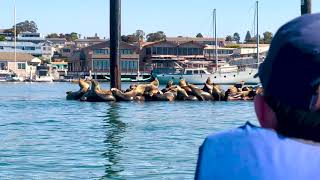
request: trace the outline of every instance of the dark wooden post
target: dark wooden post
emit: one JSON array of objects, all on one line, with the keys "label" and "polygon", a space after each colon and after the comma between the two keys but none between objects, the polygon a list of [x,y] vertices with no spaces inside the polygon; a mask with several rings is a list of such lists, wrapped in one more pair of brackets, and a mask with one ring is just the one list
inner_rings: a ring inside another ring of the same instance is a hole
[{"label": "dark wooden post", "polygon": [[121,72],[120,61],[121,57],[120,50],[121,27],[121,0],[110,0],[110,75],[111,85],[110,83],[111,88],[114,88],[121,89]]},{"label": "dark wooden post", "polygon": [[313,0],[301,0],[301,15],[307,14],[311,14],[311,7],[312,9],[311,1]]}]

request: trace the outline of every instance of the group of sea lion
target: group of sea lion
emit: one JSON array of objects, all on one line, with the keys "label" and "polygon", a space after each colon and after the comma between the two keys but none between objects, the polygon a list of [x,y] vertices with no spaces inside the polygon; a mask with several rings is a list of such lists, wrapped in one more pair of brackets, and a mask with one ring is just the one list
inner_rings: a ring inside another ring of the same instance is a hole
[{"label": "group of sea lion", "polygon": [[79,81],[80,90],[75,92],[69,91],[66,98],[68,100],[76,100],[94,102],[121,101],[190,101],[218,101],[241,100],[251,100],[257,94],[262,93],[262,89],[250,87],[237,88],[236,86],[229,88],[226,92],[222,90],[220,86],[212,83],[210,78],[208,78],[204,85],[202,89],[192,84],[190,84],[183,79],[181,79],[178,85],[174,85],[172,81],[169,81],[164,89],[159,90],[159,81],[156,79],[149,84],[135,84],[131,85],[128,89],[124,91],[114,88],[110,90],[105,90],[101,89],[100,84],[95,80],[91,80],[91,89],[89,83],[81,78]]}]

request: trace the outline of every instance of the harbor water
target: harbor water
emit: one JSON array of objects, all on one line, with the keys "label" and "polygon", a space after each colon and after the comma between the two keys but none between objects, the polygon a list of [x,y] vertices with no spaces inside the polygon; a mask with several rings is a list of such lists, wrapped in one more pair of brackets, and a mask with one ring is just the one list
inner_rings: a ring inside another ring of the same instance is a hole
[{"label": "harbor water", "polygon": [[[247,121],[257,124],[252,102],[130,102],[108,103],[94,103],[65,100],[65,91],[78,90],[78,85],[70,83],[0,83],[0,179],[148,179],[193,179],[196,165],[198,149],[206,135],[238,127],[242,125]],[[108,84],[103,84],[103,88],[108,88]],[[124,83],[124,88],[130,85]]]}]

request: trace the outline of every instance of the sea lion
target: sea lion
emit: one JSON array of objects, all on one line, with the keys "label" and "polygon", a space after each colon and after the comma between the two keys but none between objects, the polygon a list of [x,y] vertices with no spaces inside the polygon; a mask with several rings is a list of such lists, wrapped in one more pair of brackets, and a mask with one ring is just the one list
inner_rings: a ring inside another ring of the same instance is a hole
[{"label": "sea lion", "polygon": [[105,90],[101,89],[100,84],[95,80],[91,80],[91,87],[90,91],[86,93],[86,94],[82,96],[80,100],[82,101],[97,102],[101,102],[114,101],[116,100],[111,91],[107,90]]},{"label": "sea lion", "polygon": [[[112,93],[118,102],[119,101],[131,101],[138,100],[136,101],[147,100],[153,100],[154,96],[159,92],[158,88],[159,84],[159,82],[156,78],[155,80],[150,83],[151,84],[145,84],[133,85],[129,88],[132,89],[125,92],[122,92],[121,90],[114,88],[111,89]],[[143,96],[143,98],[141,97],[139,96]]]},{"label": "sea lion", "polygon": [[85,80],[81,79],[79,79],[78,83],[80,88],[81,89],[75,92],[71,92],[73,91],[66,92],[67,96],[66,97],[67,100],[79,100],[83,95],[89,91],[90,86]]}]

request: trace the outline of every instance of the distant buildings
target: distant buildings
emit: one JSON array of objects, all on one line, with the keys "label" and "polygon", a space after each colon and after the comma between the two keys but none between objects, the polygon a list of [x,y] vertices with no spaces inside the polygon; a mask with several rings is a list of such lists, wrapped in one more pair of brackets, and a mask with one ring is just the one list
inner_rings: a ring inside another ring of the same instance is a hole
[{"label": "distant buildings", "polygon": [[5,73],[14,72],[20,76],[25,78],[30,77],[30,75],[35,73],[36,72],[36,68],[41,62],[42,61],[38,58],[26,53],[17,53],[16,56],[16,60],[13,52],[0,52],[0,73]]},{"label": "distant buildings", "polygon": [[[110,46],[109,41],[101,42],[81,49],[73,52],[73,53],[69,60],[68,64],[69,70],[68,68],[69,74],[78,75],[89,75],[90,70],[93,75],[101,76],[110,74]],[[138,48],[132,45],[123,42],[122,41],[120,45],[121,51],[120,49],[121,55],[121,70],[123,74],[137,74],[138,70],[139,56],[138,52]]]},{"label": "distant buildings", "polygon": [[87,47],[92,45],[97,44],[108,41],[104,39],[78,39],[74,41],[76,49],[77,48],[82,48]]},{"label": "distant buildings", "polygon": [[[196,38],[198,37],[168,37],[167,36],[166,41],[170,42],[179,43],[184,43],[192,41],[203,45],[215,45],[215,39],[210,37]],[[226,42],[224,38],[217,38],[217,40],[218,46],[222,47],[226,45],[227,42]]]}]

